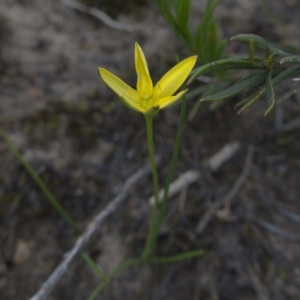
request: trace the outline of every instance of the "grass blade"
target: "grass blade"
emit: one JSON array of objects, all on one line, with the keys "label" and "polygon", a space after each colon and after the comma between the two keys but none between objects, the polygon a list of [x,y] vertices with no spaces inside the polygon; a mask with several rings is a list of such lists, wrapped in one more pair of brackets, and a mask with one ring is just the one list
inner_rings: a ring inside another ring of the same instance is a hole
[{"label": "grass blade", "polygon": [[251,64],[248,59],[234,59],[230,58],[228,59],[224,59],[209,63],[202,66],[193,70],[191,74],[192,74],[191,78],[189,79],[188,84],[189,84],[196,78],[202,75],[207,72],[226,70],[239,69],[250,69],[248,70],[254,69],[258,69],[259,65],[263,69],[263,65],[256,64],[256,65]]},{"label": "grass blade", "polygon": [[232,86],[220,92],[213,95],[207,96],[206,96],[200,100],[202,101],[210,101],[222,99],[230,97],[238,93],[242,90],[255,84],[258,84],[263,81],[266,75],[266,71],[258,74],[252,75],[243,80],[238,82]]},{"label": "grass blade", "polygon": [[172,256],[166,257],[154,257],[150,259],[150,262],[153,263],[159,263],[157,264],[166,263],[170,263],[177,262],[183,260],[200,256],[204,254],[204,250],[200,249],[202,250],[198,250],[184,253]]},{"label": "grass blade", "polygon": [[265,116],[274,108],[275,104],[275,98],[274,89],[272,81],[272,70],[269,70],[267,75],[266,82],[266,92],[268,100],[268,108],[266,112],[265,111]]}]

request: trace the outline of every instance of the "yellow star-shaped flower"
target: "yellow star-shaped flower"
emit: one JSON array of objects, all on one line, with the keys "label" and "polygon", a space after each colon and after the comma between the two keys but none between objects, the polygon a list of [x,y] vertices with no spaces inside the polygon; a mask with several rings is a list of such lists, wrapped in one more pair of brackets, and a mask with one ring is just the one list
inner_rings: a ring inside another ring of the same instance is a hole
[{"label": "yellow star-shaped flower", "polygon": [[100,76],[107,85],[117,94],[118,94],[123,104],[128,107],[134,110],[145,114],[165,108],[177,102],[185,94],[187,90],[184,90],[173,96],[173,95],[181,86],[193,68],[197,60],[197,56],[192,56],[180,62],[165,74],[154,87],[150,76],[146,60],[143,52],[140,46],[135,42],[135,64],[137,75],[137,90],[134,89],[129,86],[120,79],[105,69],[101,68],[98,68]]}]

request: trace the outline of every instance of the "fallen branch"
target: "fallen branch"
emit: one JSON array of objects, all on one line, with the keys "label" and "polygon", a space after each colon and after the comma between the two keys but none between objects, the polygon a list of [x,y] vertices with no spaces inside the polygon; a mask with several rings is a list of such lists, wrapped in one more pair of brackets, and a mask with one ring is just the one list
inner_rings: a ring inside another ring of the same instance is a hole
[{"label": "fallen branch", "polygon": [[203,233],[208,224],[215,213],[220,207],[222,204],[229,205],[237,194],[241,188],[248,176],[250,172],[252,164],[253,157],[253,153],[254,151],[253,146],[249,146],[248,149],[245,163],[241,174],[237,179],[233,186],[229,192],[225,197],[220,199],[215,202],[205,214],[200,221],[196,227],[196,233],[199,234]]},{"label": "fallen branch", "polygon": [[112,212],[116,210],[117,206],[126,199],[133,185],[142,179],[150,173],[150,167],[148,164],[145,166],[130,177],[125,182],[117,196],[112,200],[110,202],[99,214],[95,216],[93,220],[88,226],[84,233],[78,238],[73,248],[68,252],[64,256],[63,260],[56,268],[47,280],[42,287],[30,300],[43,300],[47,299],[47,298],[58,282],[68,269],[70,264],[76,256],[80,253],[83,248],[89,241],[91,237],[99,228],[102,223]]},{"label": "fallen branch", "polygon": [[[216,171],[237,152],[241,145],[237,142],[232,142],[227,144],[222,148],[215,154],[203,163],[206,168],[212,171]],[[181,175],[174,181],[170,185],[168,197],[172,197],[192,184],[198,180],[200,176],[200,171],[192,169],[186,172]],[[164,188],[159,193],[159,202],[161,202],[163,198],[164,194]],[[154,205],[155,201],[153,196],[149,199],[150,205]]]},{"label": "fallen branch", "polygon": [[72,8],[83,13],[89,14],[97,18],[101,21],[106,25],[111,28],[125,31],[130,32],[134,31],[133,30],[133,26],[119,22],[116,21],[112,19],[106,14],[102,11],[98,9],[84,5],[74,0],[61,0],[61,2],[67,6]]}]

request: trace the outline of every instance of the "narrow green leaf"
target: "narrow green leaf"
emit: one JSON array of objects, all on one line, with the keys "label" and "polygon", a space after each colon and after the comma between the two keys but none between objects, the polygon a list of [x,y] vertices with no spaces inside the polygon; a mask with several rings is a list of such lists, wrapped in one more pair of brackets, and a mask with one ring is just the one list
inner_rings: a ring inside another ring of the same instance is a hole
[{"label": "narrow green leaf", "polygon": [[[239,115],[240,113],[248,108],[256,102],[265,92],[265,88],[263,88],[263,89],[254,95],[253,98],[249,99],[249,98],[247,99],[248,101],[238,112]],[[244,101],[243,103],[245,103]]]},{"label": "narrow green leaf", "polygon": [[193,106],[189,114],[187,119],[189,120],[187,121],[192,121],[194,118],[198,110],[202,104],[204,102],[198,101],[196,101]]},{"label": "narrow green leaf", "polygon": [[251,64],[248,59],[234,59],[228,58],[230,59],[224,59],[209,63],[202,66],[193,70],[191,74],[192,74],[191,78],[189,79],[188,84],[189,84],[196,78],[207,72],[214,71],[226,70],[237,69],[258,69],[259,65],[261,69],[265,67],[261,64],[257,63],[256,65]]},{"label": "narrow green leaf", "polygon": [[155,2],[161,14],[162,14],[165,19],[173,29],[174,30],[176,30],[176,21],[171,11],[171,6],[169,0],[156,0]]},{"label": "narrow green leaf", "polygon": [[208,89],[207,85],[203,85],[201,86],[188,91],[185,96],[187,100],[188,100],[196,96],[197,96],[202,93],[203,94]]},{"label": "narrow green leaf", "polygon": [[288,56],[284,58],[280,61],[280,64],[298,63],[300,63],[300,55],[295,56],[297,55],[293,56]]},{"label": "narrow green leaf", "polygon": [[252,65],[254,64],[254,57],[255,47],[253,39],[250,39],[249,44],[249,60]]},{"label": "narrow green leaf", "polygon": [[210,61],[210,50],[209,46],[210,34],[210,27],[211,21],[213,21],[212,15],[214,10],[219,3],[221,1],[217,0],[214,4],[213,1],[209,0],[207,3],[205,10],[204,15],[203,21],[201,23],[198,27],[195,36],[195,43],[197,48],[197,52],[199,55],[200,61],[205,62]]},{"label": "narrow green leaf", "polygon": [[242,90],[255,84],[258,84],[263,81],[266,75],[266,74],[265,70],[261,73],[257,74],[248,76],[247,78],[242,80],[238,82],[232,86],[216,94],[204,97],[201,101],[210,101],[227,98],[232,96],[238,93]]},{"label": "narrow green leaf", "polygon": [[208,53],[210,54],[209,57],[210,61],[214,61],[216,58],[215,59],[215,55],[217,48],[217,41],[216,24],[215,22],[212,18],[210,21],[208,36]]},{"label": "narrow green leaf", "polygon": [[55,209],[74,230],[78,233],[80,233],[79,227],[78,226],[74,220],[69,214],[62,206],[49,189],[42,179],[26,160],[24,158],[11,141],[6,134],[2,128],[0,126],[0,133],[11,150],[15,156],[23,166],[40,189],[50,203]]},{"label": "narrow green leaf", "polygon": [[225,39],[223,39],[218,46],[216,50],[215,59],[219,59],[221,57],[225,47],[227,44],[227,40]]},{"label": "narrow green leaf", "polygon": [[91,268],[99,275],[99,277],[107,283],[108,281],[108,280],[104,274],[100,269],[98,265],[85,253],[82,253],[82,255]]},{"label": "narrow green leaf", "polygon": [[177,16],[179,28],[186,34],[188,34],[188,24],[190,13],[190,0],[179,0],[175,1],[179,4],[177,4],[178,8],[177,7],[178,14]]},{"label": "narrow green leaf", "polygon": [[259,36],[252,34],[240,34],[235,36],[230,39],[232,41],[236,41],[244,43],[249,44],[250,40],[254,40],[253,41],[255,45],[256,46],[262,49],[270,49],[268,50],[272,53],[275,53],[281,55],[288,55],[290,54],[286,52],[273,46],[271,43],[269,43],[263,38]]},{"label": "narrow green leaf", "polygon": [[212,15],[217,5],[219,4],[220,0],[217,0],[214,4],[213,1],[208,1],[207,4],[204,16],[203,23],[203,29],[205,34],[207,34],[209,31],[209,23],[212,17]]},{"label": "narrow green leaf", "polygon": [[181,5],[182,0],[173,0],[173,4],[175,12],[177,19],[180,17],[180,13]]},{"label": "narrow green leaf", "polygon": [[264,115],[266,115],[274,108],[275,104],[275,97],[273,85],[272,80],[272,70],[273,69],[269,70],[267,75],[266,82],[266,93],[268,101],[268,108]]},{"label": "narrow green leaf", "polygon": [[97,296],[100,291],[102,291],[105,286],[117,275],[122,271],[134,265],[141,263],[141,259],[139,258],[130,258],[122,263],[107,276],[107,283],[106,281],[102,281],[95,289],[89,297],[88,300],[94,300]]},{"label": "narrow green leaf", "polygon": [[259,89],[259,90],[257,89],[245,98],[243,99],[235,105],[235,108],[239,107],[245,104],[246,103],[247,103],[257,96],[259,93],[264,92],[265,92],[265,85],[264,87]]},{"label": "narrow green leaf", "polygon": [[278,100],[277,101],[276,103],[278,104],[286,100],[299,91],[296,89],[300,87],[300,84],[298,85],[291,90],[287,92]]},{"label": "narrow green leaf", "polygon": [[156,257],[150,258],[150,262],[153,263],[160,263],[158,264],[165,263],[170,263],[177,262],[183,260],[200,256],[204,254],[204,250],[195,250],[197,251],[193,251],[180,254],[172,256],[166,257]]},{"label": "narrow green leaf", "polygon": [[196,32],[195,39],[196,46],[196,50],[199,55],[200,61],[203,62],[207,61],[206,58],[207,53],[206,52],[205,39],[203,31],[203,23],[201,23],[198,27]]},{"label": "narrow green leaf", "polygon": [[289,68],[280,73],[280,74],[273,79],[273,85],[275,86],[282,81],[297,74],[297,73],[299,66],[293,66]]},{"label": "narrow green leaf", "polygon": [[210,102],[209,109],[211,111],[213,111],[217,109],[226,102],[227,99],[218,99],[220,100],[212,101]]}]

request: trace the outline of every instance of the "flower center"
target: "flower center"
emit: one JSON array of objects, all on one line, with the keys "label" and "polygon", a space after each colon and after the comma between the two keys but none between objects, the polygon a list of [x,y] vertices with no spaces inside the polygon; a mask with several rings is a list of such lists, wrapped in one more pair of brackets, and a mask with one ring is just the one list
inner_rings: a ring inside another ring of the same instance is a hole
[{"label": "flower center", "polygon": [[139,103],[141,107],[142,108],[146,111],[152,108],[153,107],[153,103],[154,101],[153,97],[149,96],[150,95],[146,95],[144,96],[140,99],[140,103]]}]

